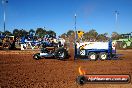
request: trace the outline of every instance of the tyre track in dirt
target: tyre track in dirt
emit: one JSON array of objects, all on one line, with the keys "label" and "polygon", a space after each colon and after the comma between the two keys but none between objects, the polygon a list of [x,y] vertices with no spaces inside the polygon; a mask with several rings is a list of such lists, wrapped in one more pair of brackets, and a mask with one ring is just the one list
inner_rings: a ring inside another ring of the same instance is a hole
[{"label": "tyre track in dirt", "polygon": [[[9,52],[4,51],[0,51],[0,87],[3,88],[22,88],[26,87],[33,88],[76,88],[131,88],[132,86],[132,84],[131,83],[127,84],[88,84],[81,86],[77,84],[75,80],[76,78],[79,74],[78,70],[79,66],[83,66],[82,67],[86,72],[88,74],[130,74],[132,77],[132,54],[131,56],[132,50],[128,50],[124,51],[125,50],[121,50],[117,53],[124,54],[124,56],[122,56],[120,60],[109,60],[103,61],[99,60],[95,61],[83,60],[79,60],[73,61],[73,54],[71,54],[70,60],[64,61],[57,60],[50,58],[52,59],[46,59],[36,60],[32,59],[33,54],[39,51],[7,51]],[[70,52],[73,53],[73,51]]]}]

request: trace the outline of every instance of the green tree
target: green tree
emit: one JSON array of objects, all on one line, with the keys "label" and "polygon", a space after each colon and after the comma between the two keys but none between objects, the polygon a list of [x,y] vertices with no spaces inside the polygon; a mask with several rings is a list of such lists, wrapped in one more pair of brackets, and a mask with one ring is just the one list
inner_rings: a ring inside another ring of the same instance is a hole
[{"label": "green tree", "polygon": [[60,37],[64,39],[68,38],[67,37],[67,34],[65,33],[63,33]]},{"label": "green tree", "polygon": [[121,35],[116,32],[112,32],[112,39],[115,40],[119,39],[120,36]]},{"label": "green tree", "polygon": [[98,33],[97,34],[96,30],[92,29],[88,32],[84,33],[84,39],[87,40],[96,40],[97,39]]},{"label": "green tree", "polygon": [[100,41],[107,41],[108,39],[106,34],[104,33],[105,34],[100,34],[97,36],[97,40]]},{"label": "green tree", "polygon": [[37,28],[36,33],[39,37],[42,37],[46,35],[46,30],[42,28]]},{"label": "green tree", "polygon": [[30,29],[28,33],[30,34],[28,35],[33,35],[31,36],[35,35],[35,30],[34,29]]},{"label": "green tree", "polygon": [[9,35],[9,36],[13,34],[11,32],[6,30],[4,33],[5,35]]},{"label": "green tree", "polygon": [[48,35],[52,36],[56,36],[56,33],[54,31],[50,30],[46,32]]},{"label": "green tree", "polygon": [[23,29],[22,28],[19,32],[20,37],[27,36],[28,34],[29,33],[25,30]]},{"label": "green tree", "polygon": [[20,30],[18,29],[14,29],[13,31],[13,35],[17,37],[20,37]]},{"label": "green tree", "polygon": [[70,36],[74,34],[74,31],[73,30],[69,30],[67,33],[67,36]]},{"label": "green tree", "polygon": [[30,34],[30,32],[35,33],[35,30],[34,29],[30,29],[29,32]]}]

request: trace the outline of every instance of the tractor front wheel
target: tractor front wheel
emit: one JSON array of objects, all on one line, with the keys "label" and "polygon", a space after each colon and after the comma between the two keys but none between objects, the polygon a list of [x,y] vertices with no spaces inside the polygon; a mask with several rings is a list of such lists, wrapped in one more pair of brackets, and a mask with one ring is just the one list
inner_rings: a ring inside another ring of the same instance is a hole
[{"label": "tractor front wheel", "polygon": [[37,54],[34,54],[33,59],[38,60],[41,58],[39,53],[35,53]]}]

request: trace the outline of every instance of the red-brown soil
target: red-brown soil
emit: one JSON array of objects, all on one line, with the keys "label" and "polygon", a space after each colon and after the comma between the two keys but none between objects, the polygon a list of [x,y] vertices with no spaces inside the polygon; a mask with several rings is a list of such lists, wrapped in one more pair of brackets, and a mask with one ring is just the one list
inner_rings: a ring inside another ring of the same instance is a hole
[{"label": "red-brown soil", "polygon": [[71,54],[70,60],[64,61],[62,61],[54,59],[48,59],[34,60],[32,57],[34,53],[38,52],[40,51],[0,51],[0,88],[46,88],[132,88],[132,83],[126,84],[86,84],[82,86],[78,85],[75,80],[76,78],[79,74],[78,70],[79,66],[83,66],[82,67],[86,72],[88,74],[130,74],[132,77],[132,50],[119,50],[118,53],[123,54],[124,54],[121,58],[120,60],[109,60],[103,61],[99,60],[95,61],[83,60],[78,60],[74,61],[73,58],[73,51],[70,52]]}]

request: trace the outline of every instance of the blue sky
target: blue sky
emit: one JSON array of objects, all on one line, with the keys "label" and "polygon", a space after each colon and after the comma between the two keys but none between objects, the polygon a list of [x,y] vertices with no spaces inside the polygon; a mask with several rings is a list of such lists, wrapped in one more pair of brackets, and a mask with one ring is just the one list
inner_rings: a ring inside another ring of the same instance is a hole
[{"label": "blue sky", "polygon": [[[70,29],[74,29],[74,15],[76,12],[77,16],[77,29],[80,29],[86,32],[87,31],[89,31],[91,29],[97,29],[95,30],[99,33],[103,33],[107,32],[110,34],[114,31],[116,31],[120,33],[125,33],[132,32],[132,0],[8,0],[9,2],[10,3],[6,4],[6,29],[12,32],[12,30],[16,28],[21,29],[21,28],[29,30],[30,29],[35,29],[39,27],[45,27],[46,29],[50,29],[54,31],[59,35],[63,33],[68,31]],[[0,7],[0,31],[3,31],[3,7],[1,2]],[[115,19],[115,10],[119,11],[117,26],[118,24],[118,28],[116,28]]]}]

